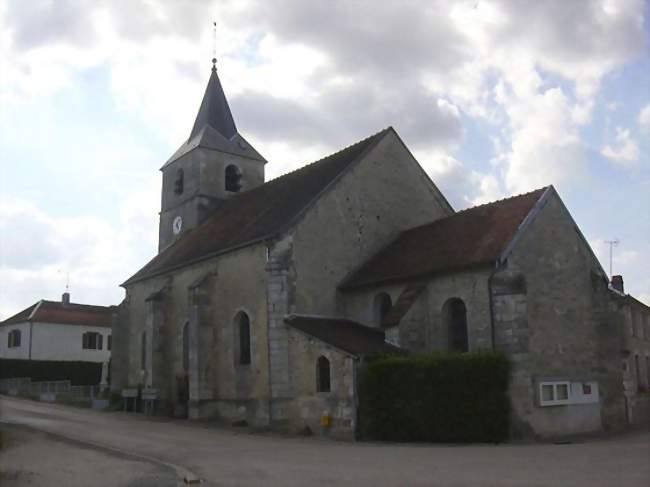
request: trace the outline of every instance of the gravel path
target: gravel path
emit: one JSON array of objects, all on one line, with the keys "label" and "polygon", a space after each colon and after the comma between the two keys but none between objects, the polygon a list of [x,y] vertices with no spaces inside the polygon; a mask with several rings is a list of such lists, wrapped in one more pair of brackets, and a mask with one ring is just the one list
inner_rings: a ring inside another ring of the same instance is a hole
[{"label": "gravel path", "polygon": [[0,485],[15,487],[85,487],[94,486],[117,487],[177,487],[176,473],[171,469],[147,462],[139,461],[60,439],[47,434],[16,425],[2,424],[0,428],[2,435],[2,449],[0,453]]}]

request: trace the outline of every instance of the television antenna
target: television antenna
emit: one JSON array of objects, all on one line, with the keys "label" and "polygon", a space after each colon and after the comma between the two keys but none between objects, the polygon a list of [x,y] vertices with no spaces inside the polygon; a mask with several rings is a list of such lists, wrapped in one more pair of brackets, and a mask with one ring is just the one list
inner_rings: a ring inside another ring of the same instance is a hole
[{"label": "television antenna", "polygon": [[619,244],[620,240],[616,237],[612,240],[605,240],[605,243],[609,245],[609,258],[610,264],[609,268],[610,280],[612,276],[613,252],[613,248]]}]

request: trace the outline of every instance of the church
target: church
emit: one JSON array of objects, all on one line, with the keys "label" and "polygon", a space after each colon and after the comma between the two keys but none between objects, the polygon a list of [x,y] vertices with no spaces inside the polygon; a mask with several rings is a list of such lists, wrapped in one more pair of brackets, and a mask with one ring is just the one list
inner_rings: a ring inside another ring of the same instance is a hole
[{"label": "church", "polygon": [[[190,136],[163,166],[158,254],[122,284],[126,294],[113,319],[112,390],[117,393],[129,388],[155,389],[162,413],[194,419],[213,418],[296,431],[306,427],[342,438],[354,438],[357,424],[357,381],[365,360],[385,354],[424,353],[439,350],[469,351],[498,349],[504,351],[514,365],[510,388],[514,437],[551,436],[622,428],[630,416],[630,403],[624,389],[621,362],[626,360],[623,314],[625,295],[615,289],[553,186],[456,212],[413,156],[394,128],[386,128],[333,154],[266,183],[265,160],[238,131],[214,65]],[[650,310],[641,303],[643,336],[636,345],[649,370],[637,367],[636,386],[647,386],[650,373]]]}]

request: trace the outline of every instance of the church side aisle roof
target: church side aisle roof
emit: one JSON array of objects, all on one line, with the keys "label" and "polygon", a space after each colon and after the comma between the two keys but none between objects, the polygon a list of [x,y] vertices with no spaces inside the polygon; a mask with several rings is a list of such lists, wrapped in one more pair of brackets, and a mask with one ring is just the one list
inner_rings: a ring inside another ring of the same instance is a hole
[{"label": "church side aisle roof", "polygon": [[348,319],[343,318],[300,315],[291,315],[284,320],[288,325],[321,341],[356,356],[366,355],[370,356],[389,353],[398,354],[404,354],[405,350],[385,342],[385,334],[383,330],[369,327]]},{"label": "church side aisle roof", "polygon": [[450,272],[494,263],[512,240],[523,221],[544,194],[548,188],[542,188],[525,194],[474,207],[424,225],[407,230],[400,234],[396,240],[389,244],[372,257],[354,273],[344,281],[340,288],[345,290],[382,283],[419,278],[445,272]]},{"label": "church side aisle roof", "polygon": [[174,244],[161,252],[122,285],[127,285],[189,264],[227,251],[246,246],[277,234],[287,229],[300,214],[314,202],[343,172],[372,148],[386,134],[394,129],[387,128],[332,155],[228,199],[201,225],[190,231]]}]

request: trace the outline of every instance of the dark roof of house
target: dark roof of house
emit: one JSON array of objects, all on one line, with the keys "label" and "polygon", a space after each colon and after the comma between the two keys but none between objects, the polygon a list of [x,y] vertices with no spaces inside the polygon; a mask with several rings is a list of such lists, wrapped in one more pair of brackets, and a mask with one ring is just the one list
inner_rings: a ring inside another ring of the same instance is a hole
[{"label": "dark roof of house", "polygon": [[288,325],[332,346],[356,356],[370,356],[393,353],[404,354],[405,350],[385,342],[385,335],[383,330],[362,325],[354,321],[343,318],[297,315],[291,315],[284,319]]},{"label": "dark roof of house", "polygon": [[349,167],[376,144],[391,128],[387,128],[332,155],[224,201],[208,219],[199,226],[189,231],[180,239],[170,247],[166,248],[123,284],[127,285],[220,253],[254,243],[282,232],[307,208]]},{"label": "dark roof of house", "polygon": [[222,87],[215,67],[213,66],[203,99],[195,120],[191,133],[188,139],[172,156],[164,165],[162,170],[185,154],[198,147],[217,150],[265,162],[265,160],[237,131],[235,123]]},{"label": "dark roof of house", "polygon": [[111,327],[112,315],[113,307],[79,304],[74,303],[64,304],[58,301],[41,300],[33,305],[0,323],[0,325],[6,325],[28,321],[61,324],[81,325],[105,327]]},{"label": "dark roof of house", "polygon": [[393,241],[372,257],[341,284],[340,289],[349,289],[382,283],[406,280],[442,273],[477,267],[495,263],[498,258],[513,238],[526,217],[548,188],[542,188],[532,192],[467,209],[427,224],[404,231]]}]

